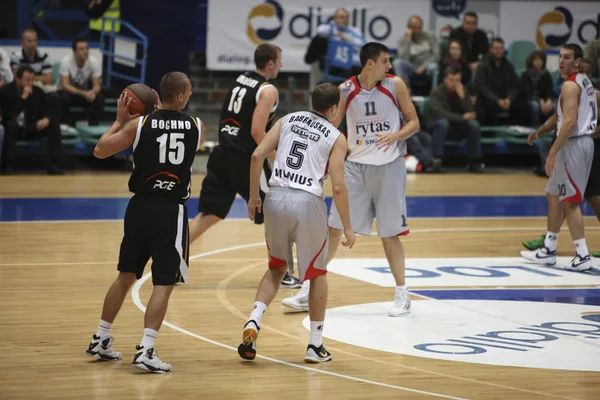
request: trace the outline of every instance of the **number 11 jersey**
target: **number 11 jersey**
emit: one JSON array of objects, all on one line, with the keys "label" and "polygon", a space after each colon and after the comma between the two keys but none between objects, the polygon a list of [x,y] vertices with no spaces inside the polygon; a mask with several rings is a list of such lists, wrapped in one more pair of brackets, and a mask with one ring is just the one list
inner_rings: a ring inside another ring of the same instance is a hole
[{"label": "number 11 jersey", "polygon": [[323,198],[323,185],[328,173],[328,163],[331,150],[340,133],[323,115],[315,112],[296,112],[286,115],[283,119],[280,129],[280,136],[273,171],[269,183],[271,187],[282,187],[303,190]]}]

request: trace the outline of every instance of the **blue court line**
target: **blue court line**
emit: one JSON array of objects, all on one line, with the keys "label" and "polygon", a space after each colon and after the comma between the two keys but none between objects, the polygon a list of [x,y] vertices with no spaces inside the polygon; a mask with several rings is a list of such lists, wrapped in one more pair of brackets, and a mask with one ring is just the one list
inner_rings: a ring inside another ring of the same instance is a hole
[{"label": "blue court line", "polygon": [[[407,197],[407,218],[500,217],[520,217],[543,216],[547,215],[547,205],[546,198],[541,196],[433,196],[429,197]],[[88,220],[100,220],[123,219],[129,198],[10,198],[0,199],[0,221]],[[247,210],[245,201],[240,198],[236,198],[227,218],[247,218]],[[197,214],[198,198],[192,198],[186,204],[191,218]],[[584,215],[594,216],[591,206],[585,204],[583,208]],[[326,202],[329,209],[332,199],[328,198]]]},{"label": "blue court line", "polygon": [[503,300],[526,301],[596,305],[600,307],[600,289],[594,288],[585,288],[577,289],[567,288],[565,289],[492,289],[488,290],[466,289],[460,289],[454,290],[450,289],[438,290],[411,290],[411,292],[439,300],[455,300],[459,299],[472,300]]}]

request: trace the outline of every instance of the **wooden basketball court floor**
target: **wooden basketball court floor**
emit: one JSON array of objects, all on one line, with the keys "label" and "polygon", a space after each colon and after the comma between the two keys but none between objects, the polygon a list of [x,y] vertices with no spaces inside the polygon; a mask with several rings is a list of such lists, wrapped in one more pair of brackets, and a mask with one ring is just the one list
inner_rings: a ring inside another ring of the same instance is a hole
[{"label": "wooden basketball court floor", "polygon": [[[359,237],[354,250],[341,249],[328,274],[330,289],[324,341],[333,355],[333,362],[314,366],[302,362],[309,336],[304,313],[288,312],[279,301],[295,291],[282,289],[264,317],[258,344],[259,359],[242,363],[235,350],[266,264],[263,229],[244,219],[244,203],[237,201],[235,216],[216,226],[191,246],[190,283],[176,288],[156,345],[161,358],[175,366],[172,375],[149,375],[129,365],[143,333],[143,311],[152,289],[148,274],[136,284],[113,325],[114,347],[123,353],[123,361],[102,364],[83,354],[97,326],[104,294],[115,277],[124,210],[128,198],[126,174],[84,174],[59,177],[17,176],[0,178],[0,350],[3,368],[0,378],[0,399],[331,399],[413,399],[436,398],[486,399],[600,399],[600,275],[597,258],[592,273],[572,273],[557,268],[526,265],[518,258],[522,240],[533,239],[545,232],[544,180],[526,175],[468,175],[410,176],[408,181],[410,235],[402,238],[408,260],[407,279],[413,302],[411,316],[391,319],[386,314],[393,296],[393,283],[378,237]],[[585,219],[589,250],[600,251],[600,223],[590,215]],[[562,264],[572,257],[573,248],[566,225],[561,232],[558,249]],[[198,196],[202,175],[193,176],[193,198]],[[190,216],[195,215],[196,202],[188,202]]]}]

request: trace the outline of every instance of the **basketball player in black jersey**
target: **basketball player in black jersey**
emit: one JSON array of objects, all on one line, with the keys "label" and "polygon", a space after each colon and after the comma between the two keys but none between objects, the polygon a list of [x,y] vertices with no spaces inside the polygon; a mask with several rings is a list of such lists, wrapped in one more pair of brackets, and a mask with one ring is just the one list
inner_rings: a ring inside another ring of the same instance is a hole
[{"label": "basketball player in black jersey", "polygon": [[[190,242],[194,241],[213,225],[227,217],[237,193],[248,202],[249,196],[249,180],[251,155],[270,129],[278,104],[278,90],[268,81],[276,78],[282,65],[281,58],[281,49],[273,44],[266,43],[258,46],[254,53],[255,71],[240,74],[226,96],[221,112],[219,128],[219,143],[210,154],[207,165],[207,174],[203,181],[199,199],[198,214],[190,224]],[[265,160],[261,182],[261,197],[264,201],[271,172],[268,164]],[[287,275],[281,285],[287,287],[300,287],[299,280]],[[261,225],[264,220],[263,213],[257,213],[254,222]]]},{"label": "basketball player in black jersey", "polygon": [[99,158],[105,158],[132,146],[135,166],[129,181],[129,189],[134,195],[129,201],[124,220],[124,234],[121,245],[118,266],[119,275],[105,297],[100,324],[86,353],[100,360],[121,360],[121,354],[112,348],[113,338],[110,334],[110,329],[129,290],[136,280],[141,278],[147,261],[152,257],[152,277],[154,289],[146,309],[144,334],[140,345],[136,346],[136,351],[132,364],[145,370],[157,373],[163,373],[172,371],[171,365],[160,361],[154,343],[167,309],[169,298],[176,282],[186,282],[188,274],[188,248],[189,243],[187,210],[184,203],[190,196],[191,170],[195,155],[202,142],[203,123],[198,119],[180,112],[186,105],[191,94],[191,84],[187,76],[179,71],[165,74],[159,84],[164,103],[158,105],[155,112],[144,117],[131,116],[129,110],[131,99],[121,96],[118,102],[117,118],[111,127],[100,139],[94,150],[94,155]]}]

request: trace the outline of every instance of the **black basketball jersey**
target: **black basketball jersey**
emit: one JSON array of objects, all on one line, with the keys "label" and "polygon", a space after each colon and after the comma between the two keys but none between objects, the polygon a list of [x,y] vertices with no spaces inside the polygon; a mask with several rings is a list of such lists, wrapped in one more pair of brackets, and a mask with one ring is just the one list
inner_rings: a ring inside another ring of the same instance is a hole
[{"label": "black basketball jersey", "polygon": [[[236,83],[228,93],[222,108],[219,127],[219,145],[228,148],[232,148],[245,153],[251,153],[256,149],[257,145],[251,134],[253,113],[259,99],[260,93],[264,88],[272,86],[264,77],[255,72],[247,72],[238,76]],[[270,129],[278,103],[278,99],[269,114],[266,132]]]},{"label": "black basketball jersey", "polygon": [[129,187],[130,191],[137,194],[141,193],[186,200],[190,197],[191,175],[191,170],[195,155],[200,145],[201,131],[201,123],[199,118],[195,118],[183,113],[171,110],[160,110],[139,119],[133,151],[134,168],[129,181]]}]

